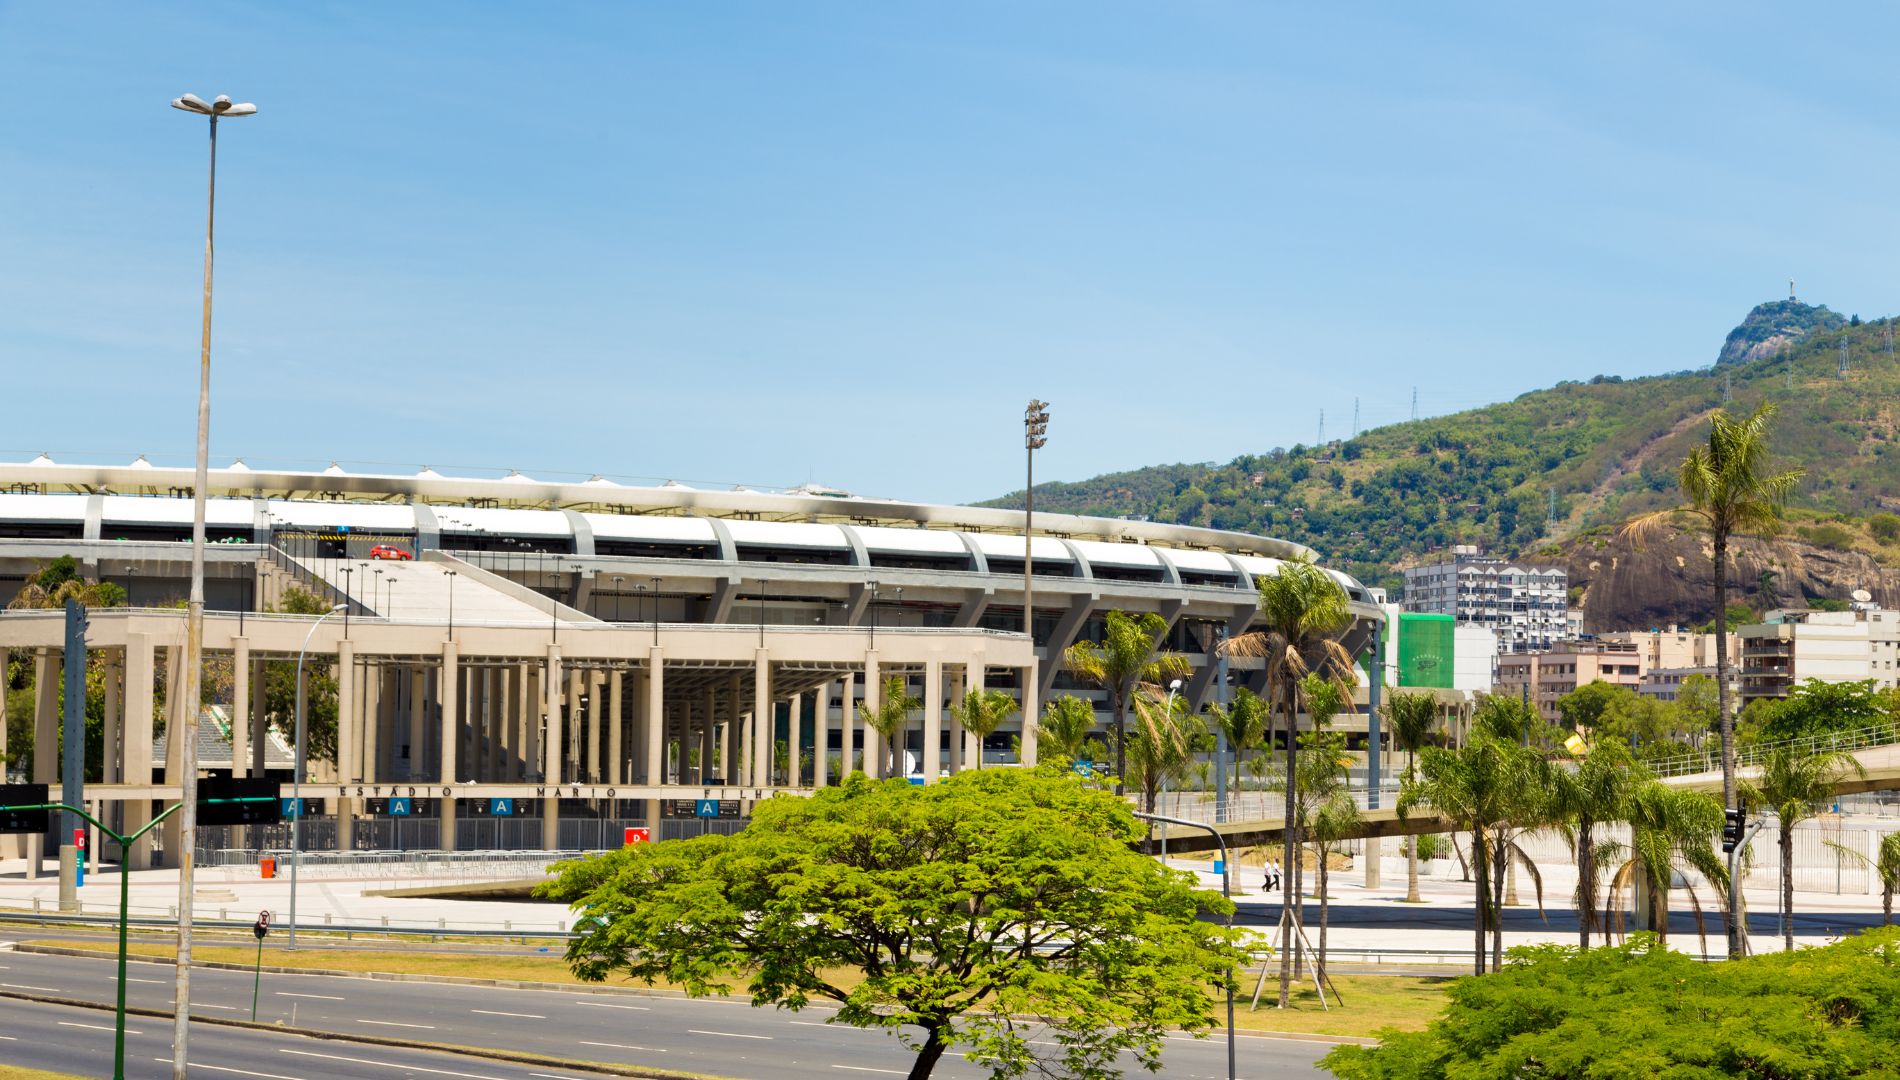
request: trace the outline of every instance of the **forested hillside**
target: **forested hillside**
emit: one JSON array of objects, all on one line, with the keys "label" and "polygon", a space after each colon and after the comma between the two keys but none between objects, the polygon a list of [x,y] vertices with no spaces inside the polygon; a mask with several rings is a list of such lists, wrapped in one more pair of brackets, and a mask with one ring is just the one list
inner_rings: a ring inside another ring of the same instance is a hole
[{"label": "forested hillside", "polygon": [[[1900,459],[1895,449],[1900,364],[1891,348],[1890,321],[1843,321],[1821,307],[1792,313],[1779,301],[1751,312],[1750,346],[1780,337],[1776,350],[1698,370],[1628,380],[1603,376],[1555,386],[1480,409],[1374,429],[1349,440],[1272,450],[1218,465],[1163,465],[1068,483],[1038,484],[1038,508],[1116,517],[1127,516],[1270,534],[1308,543],[1367,582],[1392,584],[1403,561],[1451,543],[1481,543],[1502,553],[1532,553],[1552,543],[1674,501],[1674,466],[1705,429],[1701,420],[1728,397],[1730,408],[1747,411],[1766,398],[1781,406],[1774,443],[1781,460],[1810,470],[1794,505],[1806,511],[1798,524],[1821,546],[1858,547],[1900,564],[1897,530],[1865,528],[1865,517],[1900,504]],[[1021,491],[986,505],[1021,506]],[[1847,344],[1848,373],[1840,375],[1841,344]],[[1737,356],[1762,351],[1746,347],[1724,351]]]}]

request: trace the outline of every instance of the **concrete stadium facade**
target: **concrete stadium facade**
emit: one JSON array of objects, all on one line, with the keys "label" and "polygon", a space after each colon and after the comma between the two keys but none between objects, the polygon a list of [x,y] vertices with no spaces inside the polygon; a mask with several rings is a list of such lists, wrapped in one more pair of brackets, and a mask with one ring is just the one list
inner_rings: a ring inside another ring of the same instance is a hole
[{"label": "concrete stadium facade", "polygon": [[[1023,632],[1024,517],[1020,512],[862,498],[816,489],[777,493],[498,478],[250,470],[241,464],[211,472],[207,496],[207,662],[229,664],[228,696],[211,711],[214,730],[228,732],[232,773],[265,773],[264,663],[294,659],[315,620],[272,611],[297,586],[345,609],[315,629],[309,653],[333,668],[339,701],[335,760],[311,760],[304,794],[323,800],[307,827],[318,846],[596,846],[628,824],[653,828],[655,838],[721,825],[692,817],[713,802],[730,818],[761,797],[834,783],[847,766],[932,777],[979,763],[1036,760],[1036,725],[1020,722],[1058,692],[1100,697],[1068,680],[1060,656],[1071,643],[1094,637],[1107,611],[1158,612],[1169,622],[1169,644],[1195,663],[1183,692],[1196,709],[1215,697],[1212,643],[1253,622],[1256,579],[1311,551],[1287,541],[1208,529],[1057,514],[1035,515],[1034,643]],[[90,577],[126,587],[131,606],[93,611],[88,650],[106,674],[106,764],[86,795],[135,826],[176,791],[177,750],[147,722],[182,658],[183,613],[165,606],[185,594],[191,524],[190,469],[59,464],[47,458],[0,468],[0,596],[9,597],[48,559],[70,554]],[[40,689],[32,720],[39,745],[52,745],[58,722],[52,702],[64,622],[56,612],[10,611],[0,617],[0,653],[32,658]],[[894,675],[924,702],[894,758],[857,715]],[[1006,689],[1022,711],[982,744],[963,731],[945,705],[977,687]],[[1354,604],[1354,651],[1382,616],[1360,583],[1331,570]],[[1260,683],[1258,662],[1234,661],[1235,681]],[[58,763],[36,754],[32,780],[55,780]],[[412,562],[368,559],[379,544],[414,554]],[[392,798],[415,820],[391,823]]]}]

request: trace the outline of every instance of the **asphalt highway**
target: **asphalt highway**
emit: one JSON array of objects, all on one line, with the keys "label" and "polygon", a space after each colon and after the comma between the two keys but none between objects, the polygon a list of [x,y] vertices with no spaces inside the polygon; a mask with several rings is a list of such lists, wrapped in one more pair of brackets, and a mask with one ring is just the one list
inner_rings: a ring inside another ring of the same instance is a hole
[{"label": "asphalt highway", "polygon": [[[750,1080],[838,1080],[907,1074],[912,1056],[891,1033],[827,1024],[831,1011],[814,1007],[795,1013],[736,1002],[627,994],[527,990],[266,973],[258,1000],[258,1021],[339,1033],[415,1039],[420,1042],[521,1051],[586,1061],[638,1064]],[[193,1059],[204,1058],[207,1074],[307,1079],[334,1077],[470,1077],[523,1080],[570,1074],[562,1070],[463,1060],[436,1074],[407,1062],[402,1051],[212,1027],[194,1026]],[[0,1037],[0,1060],[109,1076],[112,1014],[36,1005],[0,997]],[[109,1002],[117,991],[114,960],[0,951],[0,990]],[[1331,1048],[1326,1043],[1241,1036],[1238,1076],[1254,1080],[1324,1076],[1313,1064]],[[252,994],[250,973],[202,968],[193,973],[193,1014],[249,1019]],[[1164,1053],[1164,1075],[1194,1080],[1225,1077],[1225,1034],[1208,1039],[1171,1038]],[[129,968],[128,1001],[136,1006],[170,1008],[172,967],[135,961]],[[169,1054],[169,1027],[166,1021],[134,1017],[127,1027],[142,1032],[136,1057],[146,1060]],[[934,1074],[955,1080],[978,1080],[986,1074],[959,1057],[946,1056]],[[292,1050],[349,1058],[336,1061],[293,1054]],[[246,1046],[242,1060],[217,1056],[235,1051]],[[1141,1071],[1127,1058],[1129,1076]]]}]

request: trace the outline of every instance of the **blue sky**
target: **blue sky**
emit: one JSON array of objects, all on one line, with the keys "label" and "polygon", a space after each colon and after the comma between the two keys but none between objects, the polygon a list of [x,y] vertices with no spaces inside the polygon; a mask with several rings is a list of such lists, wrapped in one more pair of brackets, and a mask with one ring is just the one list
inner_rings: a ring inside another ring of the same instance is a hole
[{"label": "blue sky", "polygon": [[1818,13],[1771,5],[1292,5],[1199,3],[241,4],[0,4],[0,344],[0,458],[190,461],[206,150],[202,122],[165,107],[180,92],[229,93],[261,110],[222,129],[212,455],[291,467],[486,469],[781,487],[814,480],[869,494],[970,501],[1021,487],[1020,412],[1032,395],[1055,403],[1039,477],[1072,479],[1155,462],[1217,460],[1314,439],[1321,409],[1329,432],[1406,418],[1414,385],[1427,414],[1505,398],[1558,380],[1704,366],[1745,310],[1798,280],[1801,297],[1869,317],[1896,311],[1896,84],[1886,49],[1900,19],[1883,7]]}]

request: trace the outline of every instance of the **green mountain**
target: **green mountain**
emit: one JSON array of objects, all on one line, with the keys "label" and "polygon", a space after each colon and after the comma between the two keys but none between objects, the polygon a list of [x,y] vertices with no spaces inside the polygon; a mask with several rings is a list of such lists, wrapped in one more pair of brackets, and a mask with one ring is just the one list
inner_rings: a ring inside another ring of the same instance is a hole
[{"label": "green mountain", "polygon": [[[1888,334],[1891,320],[1850,323],[1824,308],[1781,302],[1759,306],[1729,338],[1735,356],[1712,368],[1631,379],[1608,376],[1564,383],[1483,408],[1369,430],[1352,439],[1243,456],[1227,463],[1153,466],[1077,482],[1037,485],[1037,508],[1114,517],[1137,517],[1267,534],[1305,542],[1370,584],[1397,584],[1396,566],[1452,543],[1480,543],[1503,554],[1558,556],[1559,545],[1675,500],[1674,467],[1705,429],[1704,419],[1728,397],[1732,410],[1746,411],[1765,399],[1778,403],[1774,447],[1779,459],[1810,473],[1795,500],[1797,534],[1817,546],[1861,549],[1885,562],[1899,564],[1900,519],[1868,531],[1864,517],[1900,506],[1900,450],[1896,450],[1900,371]],[[985,505],[1021,507],[1019,492]],[[1847,344],[1848,372],[1840,375],[1841,344]]]}]

